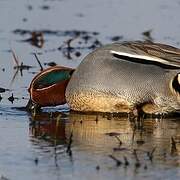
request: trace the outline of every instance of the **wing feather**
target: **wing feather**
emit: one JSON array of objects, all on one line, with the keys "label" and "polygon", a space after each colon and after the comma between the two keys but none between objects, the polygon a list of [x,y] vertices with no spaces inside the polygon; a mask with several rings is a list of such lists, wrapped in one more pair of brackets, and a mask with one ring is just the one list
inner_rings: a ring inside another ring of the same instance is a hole
[{"label": "wing feather", "polygon": [[135,62],[146,64],[150,64],[157,65],[163,68],[170,69],[180,69],[180,49],[167,45],[162,44],[158,43],[146,42],[137,41],[135,42],[127,42],[120,44],[121,48],[117,48],[117,43],[115,50],[110,50],[110,53],[115,57],[121,59],[130,61]]}]

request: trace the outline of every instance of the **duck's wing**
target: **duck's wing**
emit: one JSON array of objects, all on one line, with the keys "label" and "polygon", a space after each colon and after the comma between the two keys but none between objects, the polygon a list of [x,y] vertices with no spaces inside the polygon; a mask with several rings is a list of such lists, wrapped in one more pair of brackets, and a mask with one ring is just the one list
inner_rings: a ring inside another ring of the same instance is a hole
[{"label": "duck's wing", "polygon": [[114,48],[110,51],[113,56],[117,58],[134,62],[146,64],[151,64],[159,66],[163,68],[170,69],[180,69],[180,49],[167,45],[158,43],[146,42],[137,41],[135,42],[125,42],[118,46],[118,44],[115,44]]}]

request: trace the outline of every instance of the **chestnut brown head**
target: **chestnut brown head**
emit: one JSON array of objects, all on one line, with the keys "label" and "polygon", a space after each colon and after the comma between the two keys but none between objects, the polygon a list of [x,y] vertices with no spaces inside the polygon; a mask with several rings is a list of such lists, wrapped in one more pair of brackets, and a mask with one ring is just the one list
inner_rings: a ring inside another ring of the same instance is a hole
[{"label": "chestnut brown head", "polygon": [[34,77],[32,81],[28,90],[29,91],[31,100],[36,104],[37,104],[42,107],[47,106],[54,106],[64,104],[66,103],[65,94],[66,87],[70,79],[72,74],[74,71],[75,70],[70,68],[59,66],[55,66],[46,69],[42,71]]}]

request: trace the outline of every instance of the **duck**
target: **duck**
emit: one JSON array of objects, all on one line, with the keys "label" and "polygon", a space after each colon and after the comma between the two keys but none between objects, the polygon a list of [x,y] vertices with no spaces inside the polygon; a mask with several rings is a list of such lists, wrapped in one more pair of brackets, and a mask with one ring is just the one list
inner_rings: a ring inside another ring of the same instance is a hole
[{"label": "duck", "polygon": [[48,68],[42,71],[35,76],[30,84],[29,88],[30,98],[33,103],[37,104],[41,107],[61,105],[67,103],[71,110],[83,112],[97,112],[120,113],[143,112],[149,114],[164,114],[180,111],[180,49],[174,47],[169,45],[158,43],[138,41],[127,41],[123,42],[116,42],[99,47],[90,53],[84,58],[76,69],[60,66],[56,66]]}]

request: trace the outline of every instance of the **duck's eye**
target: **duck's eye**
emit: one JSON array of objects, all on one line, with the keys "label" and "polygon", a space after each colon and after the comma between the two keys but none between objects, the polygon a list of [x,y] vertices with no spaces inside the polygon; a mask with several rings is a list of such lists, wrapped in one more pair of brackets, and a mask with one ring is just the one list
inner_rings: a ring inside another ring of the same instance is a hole
[{"label": "duck's eye", "polygon": [[178,74],[174,77],[174,78],[172,82],[172,86],[174,91],[180,94],[180,73]]}]

